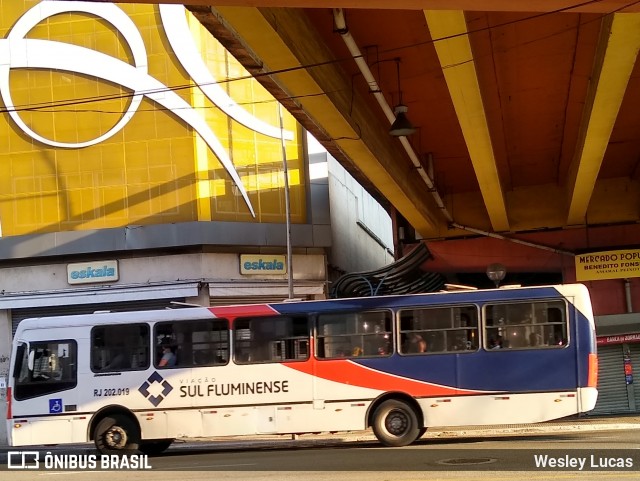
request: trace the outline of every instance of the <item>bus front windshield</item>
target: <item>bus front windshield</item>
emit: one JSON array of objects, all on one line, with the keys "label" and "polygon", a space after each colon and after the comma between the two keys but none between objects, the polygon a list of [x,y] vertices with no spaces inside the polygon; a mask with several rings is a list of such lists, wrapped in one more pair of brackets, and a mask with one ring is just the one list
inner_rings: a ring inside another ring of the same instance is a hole
[{"label": "bus front windshield", "polygon": [[53,341],[38,341],[27,344],[18,345],[16,362],[14,374],[15,399],[20,400],[27,399],[73,388],[77,383],[77,345],[75,340],[57,340]]}]

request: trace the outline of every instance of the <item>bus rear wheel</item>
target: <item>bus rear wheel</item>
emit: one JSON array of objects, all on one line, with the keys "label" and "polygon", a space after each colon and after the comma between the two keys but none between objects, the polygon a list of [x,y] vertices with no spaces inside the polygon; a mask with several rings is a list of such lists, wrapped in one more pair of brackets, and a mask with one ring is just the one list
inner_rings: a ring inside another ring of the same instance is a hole
[{"label": "bus rear wheel", "polygon": [[418,438],[420,431],[418,424],[418,418],[413,408],[405,402],[397,400],[387,400],[380,404],[374,411],[372,425],[373,431],[379,441],[386,446],[396,447],[409,445]]},{"label": "bus rear wheel", "polygon": [[116,415],[106,417],[97,423],[94,433],[94,438],[96,447],[101,454],[131,454],[138,450],[140,434],[138,429],[133,421],[128,417],[120,415]]},{"label": "bus rear wheel", "polygon": [[142,441],[140,442],[139,451],[144,454],[151,455],[158,455],[165,451],[173,443],[173,439],[157,439],[159,440]]}]

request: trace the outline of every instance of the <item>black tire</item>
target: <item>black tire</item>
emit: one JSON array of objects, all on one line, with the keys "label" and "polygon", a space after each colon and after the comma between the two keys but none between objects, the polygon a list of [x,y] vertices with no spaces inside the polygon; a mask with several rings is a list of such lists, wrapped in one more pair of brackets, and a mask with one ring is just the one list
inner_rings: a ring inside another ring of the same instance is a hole
[{"label": "black tire", "polygon": [[417,416],[413,408],[403,401],[395,400],[387,400],[380,404],[374,412],[372,425],[373,431],[379,441],[386,446],[396,447],[409,445],[419,437],[420,429]]},{"label": "black tire", "polygon": [[422,427],[421,429],[420,427],[417,438],[418,439],[422,438],[427,431],[427,429],[426,427]]},{"label": "black tire", "polygon": [[98,422],[94,431],[94,439],[96,447],[101,454],[122,454],[124,455],[134,453],[139,449],[140,435],[139,429],[131,418],[121,415],[112,415],[104,418]]},{"label": "black tire", "polygon": [[173,439],[159,439],[157,440],[141,441],[139,447],[139,451],[145,454],[153,456],[154,455],[158,455],[165,451],[173,443]]}]

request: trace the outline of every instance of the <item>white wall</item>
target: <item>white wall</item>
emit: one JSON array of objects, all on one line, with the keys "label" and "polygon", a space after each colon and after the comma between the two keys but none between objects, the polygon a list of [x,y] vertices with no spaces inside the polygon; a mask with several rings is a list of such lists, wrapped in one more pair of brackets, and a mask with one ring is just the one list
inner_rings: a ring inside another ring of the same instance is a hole
[{"label": "white wall", "polygon": [[392,221],[385,209],[331,156],[327,155],[332,238],[331,255],[329,261],[332,265],[348,273],[372,270],[388,264],[394,260],[393,255]]}]

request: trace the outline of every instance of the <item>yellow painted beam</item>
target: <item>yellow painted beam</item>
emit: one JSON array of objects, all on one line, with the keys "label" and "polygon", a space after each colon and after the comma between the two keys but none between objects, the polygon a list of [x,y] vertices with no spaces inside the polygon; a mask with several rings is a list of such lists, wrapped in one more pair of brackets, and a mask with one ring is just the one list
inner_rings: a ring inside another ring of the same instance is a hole
[{"label": "yellow painted beam", "polygon": [[415,174],[415,170],[395,139],[387,134],[388,125],[384,125],[375,114],[369,110],[367,101],[352,90],[350,83],[332,62],[308,69],[301,66],[327,62],[326,49],[321,40],[312,34],[312,28],[305,24],[305,16],[298,11],[291,9],[265,9],[230,7],[216,7],[213,12],[221,23],[248,47],[264,66],[266,71],[281,71],[272,76],[283,90],[296,101],[308,117],[321,128],[338,148],[376,187],[412,225],[422,236],[432,236],[436,232],[446,229],[446,224],[429,195],[425,186]]},{"label": "yellow painted beam", "polygon": [[[547,229],[560,229],[566,225],[566,207],[564,203],[557,200],[565,194],[565,188],[554,183],[521,187],[506,192],[505,196],[509,209],[510,224],[512,232],[533,231]],[[587,213],[590,222],[594,225],[612,223],[626,224],[635,222],[640,216],[640,182],[624,177],[597,180],[593,194],[593,200]],[[484,219],[482,201],[479,191],[454,194],[448,196],[448,202],[456,206],[455,219],[457,223],[489,231],[491,227],[478,219]],[[465,233],[452,229],[442,235],[443,238],[457,237]]]},{"label": "yellow painted beam", "polygon": [[424,11],[424,13],[444,75],[477,178],[482,197],[494,231],[509,231],[509,224],[503,190],[500,182],[492,144],[470,43],[468,37],[466,20],[462,11]]},{"label": "yellow painted beam", "polygon": [[[385,0],[275,0],[190,0],[187,5],[224,6],[236,6],[243,7],[248,6],[302,8],[328,8],[337,7],[353,9],[437,10],[455,10],[488,12],[492,11],[519,12],[555,12],[563,9],[568,11],[582,13],[608,13],[613,11],[640,12],[640,5],[629,0],[602,0],[587,2],[576,2],[576,0],[522,0],[518,1],[510,0],[396,0],[392,2]],[[159,0],[118,0],[118,3],[157,4]],[[163,3],[185,3],[184,0],[164,0]],[[87,0],[97,2],[103,2],[106,0]]]},{"label": "yellow painted beam", "polygon": [[575,152],[567,180],[568,206],[567,225],[578,225],[586,223],[586,215],[600,169],[625,92],[640,49],[640,14],[615,14],[603,20],[597,52]]}]

